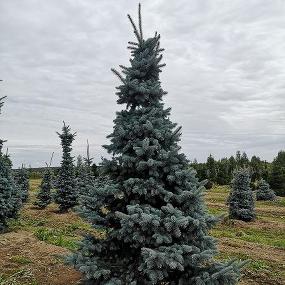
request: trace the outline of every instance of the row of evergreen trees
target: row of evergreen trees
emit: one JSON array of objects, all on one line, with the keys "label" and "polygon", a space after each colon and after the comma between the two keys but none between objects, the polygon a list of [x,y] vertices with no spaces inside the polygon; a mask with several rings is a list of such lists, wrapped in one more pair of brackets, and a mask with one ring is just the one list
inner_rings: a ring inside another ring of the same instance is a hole
[{"label": "row of evergreen trees", "polygon": [[[104,159],[102,163],[102,176],[94,180],[90,175],[90,160],[87,156],[87,173],[80,172],[80,184],[75,175],[74,159],[71,154],[73,142],[76,134],[71,132],[70,127],[64,124],[60,137],[63,153],[60,170],[54,186],[56,190],[54,200],[59,206],[59,211],[64,212],[78,204],[78,212],[89,221],[97,229],[104,231],[105,238],[88,235],[82,240],[78,251],[69,257],[69,262],[85,275],[88,284],[117,285],[153,285],[158,284],[181,285],[187,284],[200,285],[208,285],[237,284],[243,263],[235,261],[221,262],[214,259],[217,252],[216,240],[209,235],[209,230],[218,222],[217,218],[209,214],[204,202],[204,188],[179,147],[181,128],[169,120],[171,108],[165,108],[162,98],[167,93],[162,89],[159,77],[162,67],[162,54],[163,50],[160,46],[160,35],[156,33],[153,37],[145,39],[143,35],[140,9],[139,5],[139,23],[137,27],[132,18],[128,15],[136,37],[136,42],[129,42],[131,53],[130,66],[121,66],[123,73],[113,70],[122,83],[117,87],[118,103],[126,107],[115,115],[113,132],[107,137],[112,141],[104,148],[111,154],[111,159]],[[252,191],[249,191],[249,173],[240,171],[235,178],[229,201],[231,217],[254,217]],[[42,208],[52,201],[51,191],[53,185],[49,166],[47,168],[37,198],[37,205]],[[0,164],[10,171],[11,167],[7,160],[7,156],[1,155],[5,163]],[[14,181],[7,181],[8,174],[0,183],[10,188]],[[4,203],[7,213],[11,213],[8,203]],[[8,190],[0,193],[10,193]]]},{"label": "row of evergreen trees", "polygon": [[203,180],[203,179],[207,179],[213,183],[216,183],[220,185],[228,185],[232,180],[235,169],[247,168],[250,169],[251,175],[251,180],[254,182],[263,178],[267,180],[269,179],[270,171],[270,163],[262,160],[257,156],[253,156],[250,160],[245,152],[237,151],[235,156],[226,157],[219,160],[215,160],[214,156],[210,154],[207,159],[206,163],[198,163],[196,159],[190,164],[197,172],[198,177]]},{"label": "row of evergreen trees", "polygon": [[[55,178],[51,165],[52,157],[49,165],[47,164],[36,200],[35,205],[42,209],[46,208],[53,200],[59,207],[59,212],[62,213],[66,212],[70,209],[77,205],[81,196],[88,192],[89,187],[94,181],[95,176],[92,167],[92,159],[89,154],[89,145],[87,141],[87,156],[83,159],[79,156],[76,168],[74,164],[74,158],[71,153],[72,151],[72,144],[75,138],[76,134],[71,132],[71,128],[64,122],[61,134],[58,131],[57,133],[61,141],[62,151],[62,159],[60,168]],[[55,189],[54,193],[51,192]]]},{"label": "row of evergreen trees", "polygon": [[285,196],[285,152],[283,151],[279,152],[277,156],[272,163],[262,160],[256,156],[252,156],[250,160],[245,152],[237,151],[236,155],[229,158],[223,158],[217,161],[211,154],[207,159],[206,163],[199,163],[195,159],[190,165],[195,169],[200,180],[208,180],[205,188],[211,188],[214,183],[221,185],[226,185],[230,184],[234,176],[235,169],[248,168],[251,179],[251,187],[254,191],[262,179],[266,180],[279,196]]}]

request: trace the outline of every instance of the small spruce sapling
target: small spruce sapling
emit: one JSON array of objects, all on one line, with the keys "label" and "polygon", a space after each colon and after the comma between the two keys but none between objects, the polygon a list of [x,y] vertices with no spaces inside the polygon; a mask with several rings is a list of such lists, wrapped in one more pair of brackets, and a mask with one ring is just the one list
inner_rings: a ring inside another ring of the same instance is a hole
[{"label": "small spruce sapling", "polygon": [[23,203],[27,202],[29,195],[29,174],[26,168],[22,165],[22,166],[17,172],[15,176],[15,180],[18,188],[21,194],[21,198]]},{"label": "small spruce sapling", "polygon": [[276,197],[275,192],[271,189],[269,184],[263,179],[259,182],[258,187],[258,188],[256,192],[256,199],[259,200],[268,200],[272,201],[276,199]]},{"label": "small spruce sapling", "polygon": [[229,218],[234,219],[241,220],[246,222],[254,220],[255,216],[255,208],[254,210],[255,204],[253,194],[253,192],[250,187],[250,175],[248,169],[241,169],[235,171],[232,183],[231,191],[228,199],[229,211]]},{"label": "small spruce sapling", "polygon": [[41,182],[40,189],[37,195],[37,199],[34,204],[40,208],[40,209],[44,209],[45,208],[52,202],[52,197],[51,192],[52,188],[53,174],[51,168],[50,169],[51,165],[53,156],[53,153],[49,164],[46,164],[46,167],[44,172],[42,181]]},{"label": "small spruce sapling", "polygon": [[62,149],[63,154],[62,155],[61,167],[60,168],[56,184],[55,202],[59,205],[59,212],[66,212],[77,204],[77,189],[75,173],[74,166],[74,159],[71,155],[72,147],[72,143],[75,139],[76,133],[71,133],[70,126],[66,126],[65,121],[62,129],[62,133],[57,133],[61,141]]}]

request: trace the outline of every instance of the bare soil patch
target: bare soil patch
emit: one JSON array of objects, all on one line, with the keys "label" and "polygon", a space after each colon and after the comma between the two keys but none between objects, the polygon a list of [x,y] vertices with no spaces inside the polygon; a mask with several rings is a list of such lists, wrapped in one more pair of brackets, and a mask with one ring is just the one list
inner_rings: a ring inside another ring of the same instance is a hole
[{"label": "bare soil patch", "polygon": [[1,274],[7,277],[8,280],[17,274],[17,272],[23,272],[17,278],[16,284],[22,284],[20,285],[28,284],[32,281],[37,282],[33,284],[48,285],[55,285],[78,284],[81,277],[80,273],[79,273],[70,267],[63,264],[62,258],[69,253],[67,249],[42,242],[35,238],[32,233],[24,231],[20,231],[16,232],[12,232],[0,235],[0,243],[1,247],[0,254],[0,262]]}]

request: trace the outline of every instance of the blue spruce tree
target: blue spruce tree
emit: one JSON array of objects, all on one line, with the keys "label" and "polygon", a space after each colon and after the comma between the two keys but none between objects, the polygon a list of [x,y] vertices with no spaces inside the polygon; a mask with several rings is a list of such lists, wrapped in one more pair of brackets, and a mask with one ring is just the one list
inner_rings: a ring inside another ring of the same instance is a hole
[{"label": "blue spruce tree", "polygon": [[53,187],[53,174],[51,169],[51,165],[54,153],[53,152],[49,164],[46,163],[46,166],[41,183],[39,192],[38,192],[36,201],[33,203],[41,209],[43,209],[47,207],[52,201],[52,198],[51,191]]},{"label": "blue spruce tree", "polygon": [[41,209],[43,209],[47,207],[52,201],[51,191],[52,189],[52,173],[51,169],[47,166],[45,169],[43,176],[43,178],[41,182],[40,189],[37,195],[37,199],[34,204],[40,208]]},{"label": "blue spruce tree", "polygon": [[256,199],[259,200],[270,200],[272,201],[276,199],[276,197],[275,192],[271,189],[269,184],[263,179],[259,182],[258,188],[256,192]]},{"label": "blue spruce tree", "polygon": [[187,159],[180,151],[178,144],[181,128],[169,120],[170,108],[165,109],[161,98],[167,93],[161,88],[159,73],[165,64],[161,63],[163,49],[159,47],[160,36],[156,33],[154,37],[145,40],[142,31],[140,9],[139,7],[139,24],[138,29],[130,16],[128,16],[133,27],[137,42],[129,42],[131,51],[130,67],[121,66],[124,76],[115,70],[113,71],[123,83],[117,88],[118,104],[125,104],[127,108],[117,113],[113,133],[109,136],[112,144],[104,146],[113,156],[111,160],[103,160],[103,171],[110,176],[112,182],[105,186],[97,187],[92,204],[92,211],[88,208],[85,213],[93,223],[95,228],[103,229],[106,237],[102,238],[88,236],[82,242],[79,251],[69,259],[85,276],[89,284],[122,285],[181,284],[211,285],[218,284],[237,284],[241,264],[235,262],[221,263],[212,259],[217,252],[216,241],[207,234],[217,220],[207,212],[203,198],[204,188],[195,176],[195,171],[189,168]]},{"label": "blue spruce tree", "polygon": [[[19,209],[21,208],[21,200],[18,189],[15,184],[12,175],[12,164],[10,159],[8,155],[2,152],[4,140],[0,139],[0,233],[3,232],[7,229],[7,224],[9,219],[17,217]],[[0,111],[1,113],[1,108],[3,104],[2,99],[4,98],[0,98]]]},{"label": "blue spruce tree", "polygon": [[56,185],[57,190],[55,194],[55,201],[59,206],[59,212],[65,212],[69,209],[73,207],[77,204],[77,190],[75,173],[74,168],[74,159],[71,155],[72,147],[72,142],[74,141],[76,133],[72,134],[71,131],[70,126],[68,126],[64,123],[62,130],[62,133],[57,133],[61,140],[62,150],[63,151],[62,158],[61,166],[59,172],[57,180]]},{"label": "blue spruce tree", "polygon": [[250,187],[250,175],[248,169],[241,169],[236,171],[232,183],[232,188],[228,199],[229,211],[229,217],[233,219],[242,220],[247,222],[252,221],[255,217],[255,212],[254,207],[255,205],[254,200],[253,193]]},{"label": "blue spruce tree", "polygon": [[23,203],[27,202],[29,194],[29,175],[27,170],[22,164],[22,166],[17,172],[15,176],[15,181],[19,190],[21,194],[21,198]]}]

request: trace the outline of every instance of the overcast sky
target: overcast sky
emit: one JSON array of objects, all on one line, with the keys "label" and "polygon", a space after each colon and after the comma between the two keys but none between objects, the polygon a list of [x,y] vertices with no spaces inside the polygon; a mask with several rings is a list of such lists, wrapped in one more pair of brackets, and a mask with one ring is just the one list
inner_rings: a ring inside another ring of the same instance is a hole
[{"label": "overcast sky", "polygon": [[[144,36],[152,36],[156,30],[161,34],[161,45],[165,48],[164,61],[167,65],[161,74],[162,86],[169,93],[165,98],[166,105],[172,107],[172,120],[183,126],[181,145],[188,158],[204,161],[210,152],[217,158],[233,154],[238,149],[247,152],[249,156],[255,154],[270,161],[285,144],[285,0],[255,0],[221,1],[181,0],[177,1],[143,0],[142,4]],[[60,161],[60,146],[56,131],[60,131],[63,119],[78,133],[74,146],[74,155],[85,154],[86,140],[89,139],[92,155],[97,163],[106,154],[101,145],[107,142],[106,135],[111,133],[116,110],[120,108],[116,103],[115,87],[119,84],[118,79],[111,73],[110,68],[128,64],[129,52],[126,48],[128,40],[135,40],[126,14],[130,13],[137,20],[137,1],[117,0],[0,0],[0,79],[4,80],[0,86],[0,95],[8,95],[3,108],[0,123],[1,138],[8,139],[7,145],[16,168],[22,163],[41,166],[49,159],[51,153],[55,150],[55,165]]]}]

